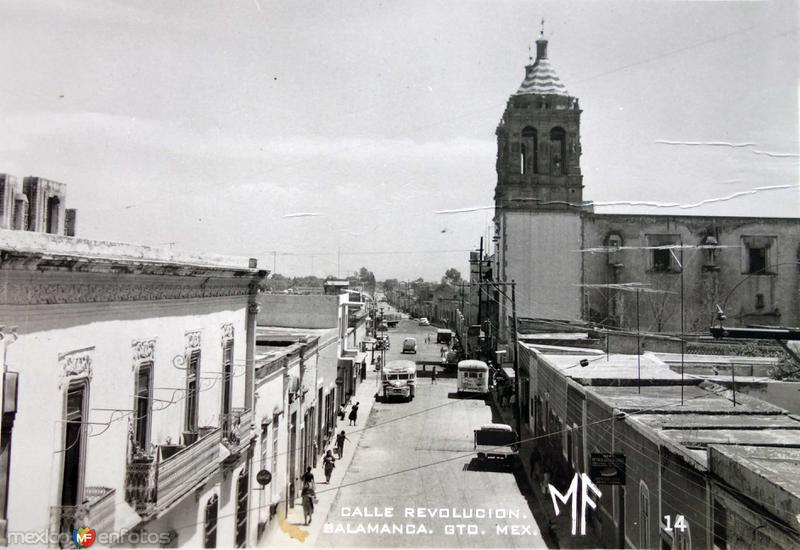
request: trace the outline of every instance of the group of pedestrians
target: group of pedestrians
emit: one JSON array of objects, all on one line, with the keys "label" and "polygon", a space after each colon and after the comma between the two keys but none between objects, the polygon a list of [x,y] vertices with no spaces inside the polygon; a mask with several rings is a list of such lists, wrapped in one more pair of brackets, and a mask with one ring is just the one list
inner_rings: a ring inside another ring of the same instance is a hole
[{"label": "group of pedestrians", "polygon": [[[360,402],[355,403],[357,404],[352,405],[349,415],[347,415],[349,420],[349,425],[355,426],[357,422],[358,410]],[[346,414],[346,405],[340,405],[338,412],[338,416],[341,421],[344,421]]]},{"label": "group of pedestrians", "polygon": [[[301,495],[304,515],[305,525],[310,524],[314,511],[314,506],[317,502],[316,491],[316,484],[312,468],[309,466],[301,477],[302,485]],[[341,460],[344,455],[344,448],[345,442],[349,440],[344,429],[336,435],[335,444],[336,457],[331,449],[327,450],[323,458],[323,467],[325,478],[325,482],[329,484],[333,471],[336,467],[335,463],[337,459]],[[348,417],[351,425],[355,425],[357,420],[358,410],[360,402],[352,406]],[[346,412],[345,406],[341,404],[338,415],[341,420],[344,420]]]}]

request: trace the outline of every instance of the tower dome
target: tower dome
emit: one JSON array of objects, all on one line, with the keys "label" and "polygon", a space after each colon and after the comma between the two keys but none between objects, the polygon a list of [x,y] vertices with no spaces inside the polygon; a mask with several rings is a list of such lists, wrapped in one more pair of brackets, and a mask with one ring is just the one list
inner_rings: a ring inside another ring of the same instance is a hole
[{"label": "tower dome", "polygon": [[537,49],[536,58],[532,63],[526,66],[526,76],[515,95],[536,94],[549,94],[565,96],[569,96],[565,86],[560,80],[550,63],[547,57],[547,47],[548,41],[540,35],[536,42]]}]

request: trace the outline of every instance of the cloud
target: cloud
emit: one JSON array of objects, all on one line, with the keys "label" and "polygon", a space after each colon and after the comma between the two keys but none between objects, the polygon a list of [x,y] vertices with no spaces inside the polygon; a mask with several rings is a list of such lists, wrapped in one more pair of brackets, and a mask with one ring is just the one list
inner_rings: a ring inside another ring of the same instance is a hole
[{"label": "cloud", "polygon": [[95,142],[121,143],[128,147],[132,145],[149,150],[167,151],[171,153],[205,158],[252,159],[294,161],[313,159],[345,160],[349,162],[374,163],[403,163],[409,160],[435,159],[445,155],[452,160],[494,156],[495,146],[493,140],[481,140],[459,137],[451,140],[423,141],[404,139],[311,136],[307,135],[248,137],[224,132],[217,128],[210,130],[192,129],[170,121],[149,120],[117,114],[86,112],[43,112],[8,116],[5,121],[5,133],[0,144],[0,148],[18,150],[38,138],[45,136],[68,140],[90,139]]}]

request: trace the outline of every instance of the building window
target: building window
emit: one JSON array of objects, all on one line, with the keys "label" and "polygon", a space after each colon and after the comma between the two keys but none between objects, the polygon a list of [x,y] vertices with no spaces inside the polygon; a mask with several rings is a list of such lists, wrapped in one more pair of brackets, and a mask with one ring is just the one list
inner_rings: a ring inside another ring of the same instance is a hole
[{"label": "building window", "polygon": [[[271,440],[272,444],[271,465],[271,470],[274,474],[278,472],[278,462],[279,440],[279,423],[280,415],[273,415],[272,432],[272,436]],[[273,482],[273,490],[275,490],[277,484]]]},{"label": "building window", "polygon": [[551,152],[552,156],[551,161],[551,174],[556,175],[567,175],[567,160],[566,133],[564,129],[560,127],[555,127],[550,131]]},{"label": "building window", "polygon": [[186,379],[186,403],[185,432],[192,434],[197,434],[198,430],[198,408],[199,404],[198,399],[200,362],[201,354],[199,349],[195,349],[190,352],[187,364]]},{"label": "building window", "polygon": [[536,129],[529,126],[523,129],[521,135],[522,142],[521,169],[521,174],[538,173],[538,138]]},{"label": "building window", "polygon": [[133,433],[134,453],[146,453],[150,447],[150,432],[152,409],[153,362],[144,362],[138,366],[135,384],[135,420],[133,424],[134,434]]},{"label": "building window", "polygon": [[775,261],[777,253],[777,238],[772,236],[741,236],[742,248],[742,273],[765,275],[775,273]]},{"label": "building window", "polygon": [[219,502],[218,497],[215,493],[208,501],[205,508],[204,531],[204,548],[216,548],[217,536],[218,510]]},{"label": "building window", "polygon": [[688,522],[684,522],[684,525],[680,528],[674,528],[674,539],[675,543],[674,550],[691,550],[691,537],[690,528]]},{"label": "building window", "polygon": [[233,358],[233,340],[226,340],[223,346],[222,377],[222,396],[221,411],[223,426],[223,433],[227,434],[231,427],[231,419],[230,417],[232,406]]},{"label": "building window", "polygon": [[759,310],[764,309],[765,305],[765,301],[764,296],[762,293],[758,293],[755,298],[756,298],[755,308]]},{"label": "building window", "polygon": [[607,259],[608,266],[619,267],[623,266],[620,248],[623,246],[623,241],[621,236],[616,233],[610,233],[606,239]]},{"label": "building window", "polygon": [[580,431],[577,424],[573,424],[572,433],[572,465],[576,471],[581,471],[580,440]]},{"label": "building window", "polygon": [[235,546],[240,549],[246,545],[247,535],[248,504],[249,498],[249,462],[246,462],[237,479],[236,499],[235,534]]},{"label": "building window", "polygon": [[716,499],[713,502],[713,523],[712,542],[714,550],[727,550],[727,511],[723,505]]},{"label": "building window", "polygon": [[648,487],[644,481],[640,481],[639,492],[639,522],[640,548],[645,549],[651,548],[650,539],[650,526],[649,495]]},{"label": "building window", "polygon": [[61,532],[71,533],[73,529],[80,526],[74,524],[76,519],[75,514],[69,511],[83,502],[83,493],[85,469],[86,430],[89,386],[87,379],[79,379],[71,382],[68,387],[67,392],[64,419],[63,446],[63,458],[61,478],[61,504],[65,513],[61,517],[60,526]]},{"label": "building window", "polygon": [[56,195],[47,199],[46,209],[47,208],[46,218],[44,228],[46,233],[53,234],[57,234],[58,230],[59,218],[60,200]]},{"label": "building window", "polygon": [[7,535],[7,530],[10,470],[10,451],[12,443],[13,427],[17,409],[19,372],[7,372],[1,375],[4,379],[4,389],[3,406],[0,412],[2,419],[0,433],[0,544],[7,545],[7,540],[3,540]]},{"label": "building window", "polygon": [[649,254],[648,270],[652,272],[663,273],[680,273],[680,264],[678,260],[678,253],[675,249],[680,246],[681,240],[679,235],[646,235]]}]

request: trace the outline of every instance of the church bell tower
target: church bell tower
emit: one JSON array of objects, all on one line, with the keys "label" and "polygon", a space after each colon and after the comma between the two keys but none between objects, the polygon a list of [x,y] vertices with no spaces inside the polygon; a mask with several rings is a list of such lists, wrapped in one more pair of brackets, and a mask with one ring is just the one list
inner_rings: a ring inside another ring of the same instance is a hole
[{"label": "church bell tower", "polygon": [[[580,110],[577,98],[568,93],[549,61],[546,40],[542,31],[536,43],[536,58],[530,57],[522,84],[510,97],[497,130],[497,182],[495,190],[495,251],[496,271],[500,280],[517,282],[517,312],[520,317],[574,320],[582,318],[582,256],[579,252],[582,242],[583,212],[590,208],[583,204],[583,180],[580,167]],[[511,341],[507,308],[502,304],[496,322],[504,341]]]},{"label": "church bell tower", "polygon": [[570,96],[549,62],[547,51],[548,41],[543,38],[543,30],[536,42],[536,58],[526,66],[525,78],[518,90],[509,98],[504,114],[496,131],[498,148],[496,169],[498,177],[495,195],[497,209],[558,210],[581,208],[583,187],[580,166],[580,111],[577,98]]}]

